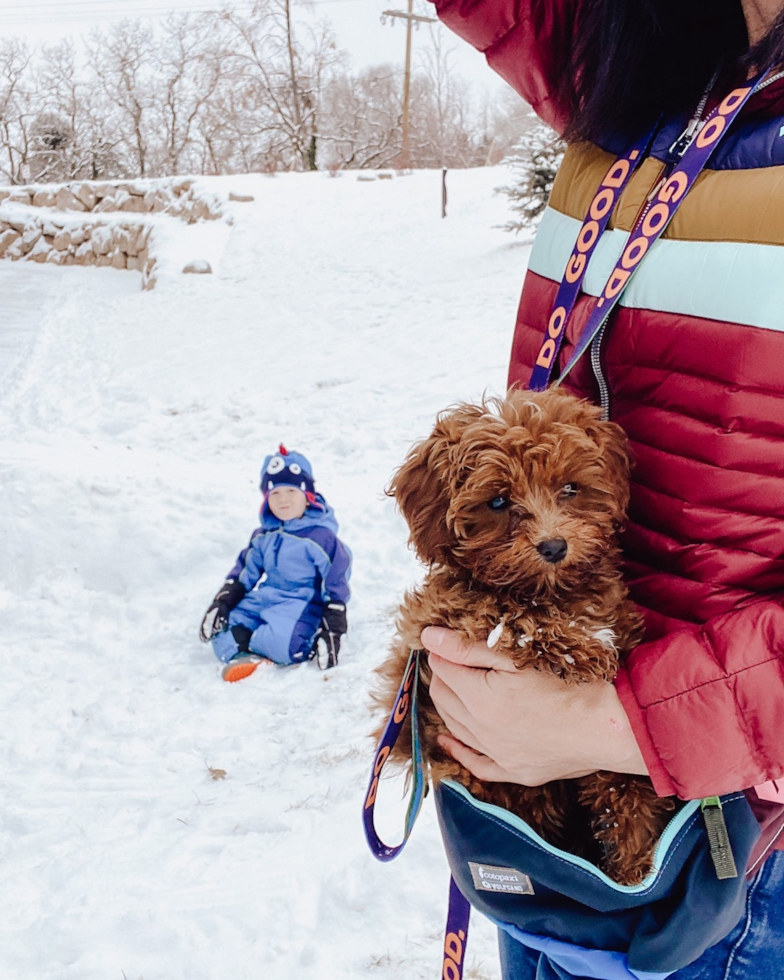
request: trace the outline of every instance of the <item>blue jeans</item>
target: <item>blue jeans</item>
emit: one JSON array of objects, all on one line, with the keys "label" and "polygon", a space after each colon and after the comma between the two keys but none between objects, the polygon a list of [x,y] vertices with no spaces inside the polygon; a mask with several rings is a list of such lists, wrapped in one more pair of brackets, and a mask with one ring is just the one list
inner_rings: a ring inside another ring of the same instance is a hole
[{"label": "blue jeans", "polygon": [[[784,851],[776,851],[764,864],[749,886],[745,914],[732,932],[721,942],[707,950],[698,961],[672,974],[669,980],[781,980],[784,976]],[[540,954],[523,946],[503,931],[498,931],[503,980],[570,980],[569,976],[548,962],[539,964]]]}]

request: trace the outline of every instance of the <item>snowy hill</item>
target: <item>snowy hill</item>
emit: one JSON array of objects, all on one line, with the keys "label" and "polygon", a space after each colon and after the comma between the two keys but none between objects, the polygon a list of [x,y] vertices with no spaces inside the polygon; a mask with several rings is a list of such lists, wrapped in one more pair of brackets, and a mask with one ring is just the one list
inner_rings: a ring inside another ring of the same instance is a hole
[{"label": "snowy hill", "polygon": [[[528,251],[495,227],[507,219],[506,199],[492,196],[503,171],[451,172],[449,218],[440,218],[440,172],[372,182],[320,174],[213,179],[211,189],[255,195],[255,204],[234,204],[235,222],[213,276],[162,276],[154,292],[141,293],[136,273],[0,264],[3,312],[0,322],[0,615],[2,619],[2,805],[0,809],[0,976],[5,980],[437,980],[449,878],[429,802],[407,850],[394,865],[378,865],[365,846],[359,816],[372,753],[368,700],[373,668],[386,653],[396,603],[420,571],[406,547],[406,528],[382,490],[412,442],[428,433],[435,413],[454,401],[503,391],[512,324]],[[200,616],[256,524],[259,462],[280,441],[310,456],[319,488],[335,508],[355,560],[349,630],[338,669],[324,676],[313,666],[265,670],[236,685],[223,684],[211,651],[196,640]],[[499,976],[493,930],[475,915],[466,977],[487,980]],[[401,783],[384,785],[382,827],[397,840],[402,823]]]}]

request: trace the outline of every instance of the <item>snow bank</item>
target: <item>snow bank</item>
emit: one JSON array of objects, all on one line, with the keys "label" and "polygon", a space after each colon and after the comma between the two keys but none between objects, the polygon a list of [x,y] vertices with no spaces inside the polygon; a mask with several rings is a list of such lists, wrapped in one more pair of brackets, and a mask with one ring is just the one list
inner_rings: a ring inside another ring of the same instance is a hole
[{"label": "snow bank", "polygon": [[[21,299],[6,314],[0,399],[0,602],[2,629],[3,804],[0,808],[0,976],[13,980],[296,980],[435,979],[439,973],[448,877],[430,802],[403,857],[391,866],[377,864],[365,847],[359,815],[371,757],[368,691],[390,637],[395,606],[420,571],[406,547],[406,529],[382,491],[412,442],[428,432],[436,412],[455,400],[503,391],[511,328],[527,253],[495,228],[507,215],[492,190],[504,178],[496,171],[450,173],[450,217],[440,220],[440,171],[369,183],[317,174],[206,180],[210,192],[255,197],[231,206],[235,224],[199,243],[198,256],[213,263],[213,276],[162,276],[155,292],[140,293],[133,277],[111,270],[2,265],[0,287]],[[196,638],[201,613],[255,525],[260,459],[281,440],[311,456],[319,487],[335,507],[355,559],[349,633],[338,669],[324,676],[311,666],[263,671],[236,686],[221,683],[215,658]],[[475,918],[466,978],[488,980],[498,976],[493,930]],[[402,821],[401,783],[383,785],[381,822],[389,837],[397,837]],[[163,238],[158,245],[175,269],[187,250]]]}]

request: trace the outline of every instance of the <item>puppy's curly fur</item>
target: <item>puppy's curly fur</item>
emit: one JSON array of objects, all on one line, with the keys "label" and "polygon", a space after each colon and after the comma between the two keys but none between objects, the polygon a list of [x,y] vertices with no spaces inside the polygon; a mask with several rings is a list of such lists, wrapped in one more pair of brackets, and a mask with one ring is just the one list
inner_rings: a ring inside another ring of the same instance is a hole
[{"label": "puppy's curly fur", "polygon": [[[495,652],[509,656],[518,669],[550,670],[569,684],[615,678],[619,661],[642,637],[642,621],[621,580],[616,533],[624,520],[628,497],[629,460],[625,436],[618,426],[601,420],[599,408],[553,388],[544,393],[514,392],[507,399],[462,405],[440,416],[431,435],[412,450],[389,487],[410,527],[410,542],[429,570],[422,585],[408,592],[399,610],[397,637],[390,658],[377,670],[383,680],[375,698],[385,719],[390,714],[411,650],[421,648],[420,633],[427,624],[455,629],[469,641],[485,641],[501,621],[504,627]],[[419,696],[422,748],[434,784],[447,777],[461,782],[478,799],[504,807],[523,818],[550,843],[595,861],[610,877],[623,884],[639,883],[650,870],[653,847],[674,808],[674,800],[657,797],[648,778],[605,772],[531,788],[509,783],[480,782],[438,746],[437,736],[447,731],[429,696],[430,672],[423,657]],[[410,732],[405,728],[390,758],[402,766],[411,762]]]}]

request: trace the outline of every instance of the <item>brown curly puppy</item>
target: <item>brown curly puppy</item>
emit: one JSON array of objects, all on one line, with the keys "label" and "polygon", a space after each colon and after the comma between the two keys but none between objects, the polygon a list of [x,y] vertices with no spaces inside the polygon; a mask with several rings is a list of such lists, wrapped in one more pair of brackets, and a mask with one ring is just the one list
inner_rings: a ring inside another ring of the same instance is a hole
[{"label": "brown curly puppy", "polygon": [[[378,670],[383,684],[375,699],[388,717],[411,650],[421,648],[420,633],[427,624],[455,629],[472,642],[499,636],[495,651],[509,656],[518,668],[550,669],[568,684],[615,678],[619,659],[641,639],[642,621],[621,579],[616,533],[623,521],[628,500],[629,461],[624,433],[618,426],[600,420],[600,409],[555,388],[543,393],[519,392],[480,405],[464,404],[440,416],[431,435],[411,451],[389,487],[410,527],[412,548],[429,569],[422,585],[408,592],[399,612],[398,635],[391,656]],[[430,672],[423,657],[419,697],[422,748],[434,784],[447,777],[458,781],[480,800],[501,806],[520,816],[550,843],[595,861],[613,879],[626,885],[640,882],[651,867],[652,850],[676,802],[657,797],[648,778],[605,772],[531,788],[509,783],[481,783],[439,747],[436,736],[447,731],[428,694]],[[390,758],[399,764],[411,764],[410,732],[405,728]]]}]

